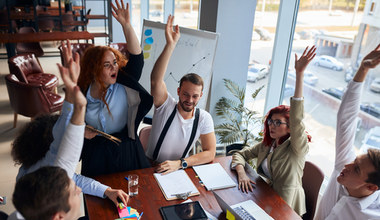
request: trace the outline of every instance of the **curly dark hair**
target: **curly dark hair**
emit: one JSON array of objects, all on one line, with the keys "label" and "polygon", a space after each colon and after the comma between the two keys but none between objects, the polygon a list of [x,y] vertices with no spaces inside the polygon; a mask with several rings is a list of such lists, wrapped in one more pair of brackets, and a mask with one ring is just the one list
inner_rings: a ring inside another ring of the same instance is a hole
[{"label": "curly dark hair", "polygon": [[19,134],[13,142],[11,154],[16,165],[17,164],[23,165],[27,168],[34,164],[45,156],[50,147],[50,145],[53,141],[52,129],[54,125],[58,119],[59,115],[41,115],[36,118],[22,128]]}]

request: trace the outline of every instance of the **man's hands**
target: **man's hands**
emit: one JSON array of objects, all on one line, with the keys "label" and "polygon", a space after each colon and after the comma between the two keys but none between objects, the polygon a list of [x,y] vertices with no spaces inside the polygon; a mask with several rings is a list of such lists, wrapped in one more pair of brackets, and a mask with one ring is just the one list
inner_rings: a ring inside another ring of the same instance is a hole
[{"label": "man's hands", "polygon": [[156,169],[156,172],[164,174],[168,174],[169,173],[177,170],[181,168],[181,161],[179,160],[172,161],[168,160],[159,164]]},{"label": "man's hands", "polygon": [[253,191],[253,187],[252,184],[257,184],[249,178],[246,174],[244,168],[241,164],[240,164],[236,166],[236,170],[238,175],[238,181],[239,183],[238,188],[243,192],[249,193],[248,192],[248,190],[252,192]]},{"label": "man's hands", "polygon": [[117,198],[121,198],[119,199],[125,204],[123,205],[127,205],[127,204],[129,200],[129,195],[122,190],[120,189],[113,189],[109,187],[109,189],[108,187],[104,193],[105,195],[106,196],[117,206],[119,202],[118,203]]},{"label": "man's hands", "polygon": [[380,63],[380,43],[376,48],[363,58],[362,62],[358,70],[353,79],[356,82],[363,82],[365,79],[369,69],[374,68]]},{"label": "man's hands", "polygon": [[176,45],[180,37],[179,27],[177,24],[174,28],[174,30],[173,31],[173,26],[174,16],[170,15],[169,15],[166,26],[165,30],[165,34],[166,40],[168,45]]},{"label": "man's hands", "polygon": [[362,66],[365,68],[373,68],[377,66],[380,62],[380,43],[376,48],[363,58],[361,65]]},{"label": "man's hands", "polygon": [[120,5],[118,0],[115,1],[117,8],[115,7],[113,3],[111,3],[112,10],[112,14],[119,23],[123,26],[127,24],[130,24],[130,17],[129,8],[129,4],[128,2],[125,9],[124,1],[122,0],[121,1],[121,5]]}]

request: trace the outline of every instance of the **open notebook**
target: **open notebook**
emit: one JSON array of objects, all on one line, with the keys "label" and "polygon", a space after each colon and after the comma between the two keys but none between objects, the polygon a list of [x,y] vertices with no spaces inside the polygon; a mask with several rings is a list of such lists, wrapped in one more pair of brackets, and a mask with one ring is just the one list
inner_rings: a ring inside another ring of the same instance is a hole
[{"label": "open notebook", "polygon": [[213,190],[227,188],[236,186],[236,184],[224,169],[219,163],[212,163],[214,164],[209,164],[197,166],[194,166],[193,168],[202,182],[205,186],[208,191]]}]

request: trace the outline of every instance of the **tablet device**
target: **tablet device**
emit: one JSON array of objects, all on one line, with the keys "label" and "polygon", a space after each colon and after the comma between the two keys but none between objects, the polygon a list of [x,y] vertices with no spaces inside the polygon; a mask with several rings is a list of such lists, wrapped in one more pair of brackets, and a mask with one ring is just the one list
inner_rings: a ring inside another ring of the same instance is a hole
[{"label": "tablet device", "polygon": [[160,212],[163,217],[164,220],[208,220],[207,216],[205,212],[198,201],[192,201],[194,202],[184,203],[162,207],[160,208]]}]

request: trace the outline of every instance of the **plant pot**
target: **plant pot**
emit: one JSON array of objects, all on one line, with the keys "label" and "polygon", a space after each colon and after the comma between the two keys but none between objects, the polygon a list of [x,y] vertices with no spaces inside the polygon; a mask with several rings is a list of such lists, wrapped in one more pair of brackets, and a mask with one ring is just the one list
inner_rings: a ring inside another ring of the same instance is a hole
[{"label": "plant pot", "polygon": [[245,147],[244,146],[243,144],[233,144],[226,146],[226,156],[234,155],[233,154],[233,153],[241,150]]}]

